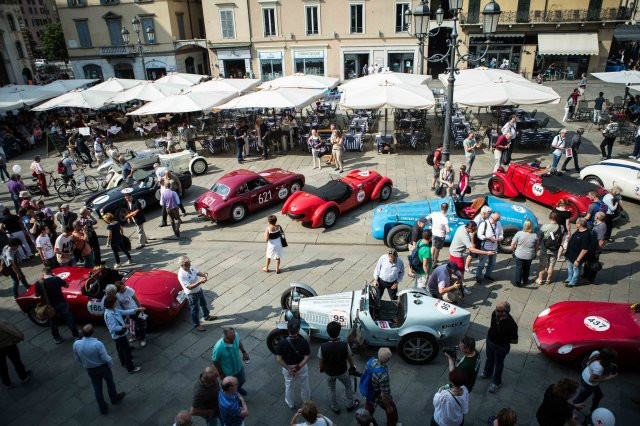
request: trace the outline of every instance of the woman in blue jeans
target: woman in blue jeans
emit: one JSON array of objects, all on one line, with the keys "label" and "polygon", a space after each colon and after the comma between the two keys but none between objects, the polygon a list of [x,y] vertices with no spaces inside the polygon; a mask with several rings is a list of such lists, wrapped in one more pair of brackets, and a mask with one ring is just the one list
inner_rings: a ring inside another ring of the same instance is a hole
[{"label": "woman in blue jeans", "polygon": [[535,257],[538,251],[539,245],[538,237],[533,228],[533,223],[527,219],[523,225],[523,230],[516,233],[512,241],[511,247],[514,255],[516,268],[515,271],[515,280],[513,284],[518,287],[528,285],[529,279],[531,262]]},{"label": "woman in blue jeans", "polygon": [[581,388],[579,394],[573,401],[574,405],[583,403],[587,398],[593,394],[592,404],[590,410],[591,414],[598,407],[600,400],[604,397],[600,387],[600,383],[617,377],[617,367],[614,362],[617,356],[616,351],[610,348],[605,348],[600,351],[594,351],[591,355],[586,366],[582,372],[581,377]]}]

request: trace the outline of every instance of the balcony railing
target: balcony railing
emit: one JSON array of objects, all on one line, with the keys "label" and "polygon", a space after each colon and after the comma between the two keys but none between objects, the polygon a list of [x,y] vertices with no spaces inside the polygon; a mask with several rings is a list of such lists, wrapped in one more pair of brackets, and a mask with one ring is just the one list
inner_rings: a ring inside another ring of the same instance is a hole
[{"label": "balcony railing", "polygon": [[[520,11],[503,11],[500,16],[500,24],[529,23],[545,23],[603,21],[622,21],[631,19],[632,13],[632,9],[621,7],[623,8],[587,9],[564,9],[542,10]],[[481,18],[480,14],[463,14],[461,16],[461,24],[477,24],[481,23]]]},{"label": "balcony railing", "polygon": [[126,56],[131,55],[131,53],[130,49],[126,46],[108,46],[106,47],[100,47],[100,54],[103,56]]}]

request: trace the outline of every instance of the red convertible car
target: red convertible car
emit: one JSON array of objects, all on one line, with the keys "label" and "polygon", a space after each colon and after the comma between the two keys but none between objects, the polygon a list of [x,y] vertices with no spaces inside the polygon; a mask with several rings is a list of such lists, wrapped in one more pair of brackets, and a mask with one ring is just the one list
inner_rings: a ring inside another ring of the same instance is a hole
[{"label": "red convertible car", "polygon": [[[74,318],[86,321],[103,320],[103,307],[102,300],[106,285],[119,281],[135,290],[136,296],[148,315],[148,321],[155,325],[161,325],[167,323],[177,316],[182,308],[187,302],[176,274],[168,271],[158,270],[145,272],[139,271],[120,271],[108,268],[98,268],[94,269],[79,267],[68,266],[53,269],[53,273],[68,283],[69,288],[62,288],[62,292],[69,304],[70,310]],[[33,322],[45,327],[49,322],[39,320],[35,315],[35,308],[41,298],[35,295],[35,284],[30,289],[18,296],[17,302],[21,310],[26,313]]]},{"label": "red convertible car", "polygon": [[215,222],[230,220],[237,222],[242,221],[248,213],[262,209],[274,203],[283,201],[302,188],[305,182],[304,175],[277,168],[272,168],[258,173],[243,169],[233,171],[224,175],[213,185],[211,189],[197,199],[194,204],[196,211],[200,217],[204,217]]},{"label": "red convertible car", "polygon": [[599,186],[567,175],[559,175],[543,174],[540,170],[525,164],[511,163],[506,171],[501,167],[489,180],[488,184],[489,190],[493,196],[514,198],[521,194],[530,199],[552,208],[563,198],[567,199],[572,215],[571,220],[575,220],[577,217],[585,214],[590,203],[587,194],[592,190],[597,192],[601,198],[608,192]]},{"label": "red convertible car", "polygon": [[329,228],[335,224],[339,215],[358,206],[363,204],[368,200],[375,200],[386,201],[391,197],[393,184],[391,180],[374,171],[367,171],[353,170],[343,177],[336,180],[332,180],[320,187],[309,191],[301,191],[292,195],[282,208],[282,214],[286,214],[292,219],[302,222],[310,222],[312,227],[323,226]]},{"label": "red convertible car", "polygon": [[572,362],[580,367],[593,351],[607,347],[612,348],[618,352],[617,364],[637,367],[637,361],[640,354],[640,304],[576,301],[568,301],[554,304],[542,311],[535,320],[533,326],[533,339],[538,348],[545,354],[554,359],[561,361]]}]

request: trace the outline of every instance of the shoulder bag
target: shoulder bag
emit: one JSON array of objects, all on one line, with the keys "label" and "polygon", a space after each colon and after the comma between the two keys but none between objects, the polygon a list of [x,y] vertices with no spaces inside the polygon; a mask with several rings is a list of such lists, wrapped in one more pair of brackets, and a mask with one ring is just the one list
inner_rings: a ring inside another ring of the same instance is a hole
[{"label": "shoulder bag", "polygon": [[287,247],[288,245],[287,240],[286,240],[284,232],[283,233],[281,226],[279,229],[280,234],[280,238],[282,247]]},{"label": "shoulder bag", "polygon": [[44,305],[41,301],[35,308],[35,314],[36,318],[43,321],[47,321],[52,319],[56,315],[56,311],[51,305],[49,301],[48,296],[44,284],[44,280],[40,279],[38,282],[42,291],[45,301]]}]

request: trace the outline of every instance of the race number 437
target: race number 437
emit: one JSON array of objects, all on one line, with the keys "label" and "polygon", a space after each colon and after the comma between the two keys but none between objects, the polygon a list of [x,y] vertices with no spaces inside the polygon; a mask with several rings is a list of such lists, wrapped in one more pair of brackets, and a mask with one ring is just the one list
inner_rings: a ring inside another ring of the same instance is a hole
[{"label": "race number 437", "polygon": [[584,325],[591,330],[600,332],[607,331],[610,327],[609,321],[604,318],[597,316],[589,316],[584,319]]}]

